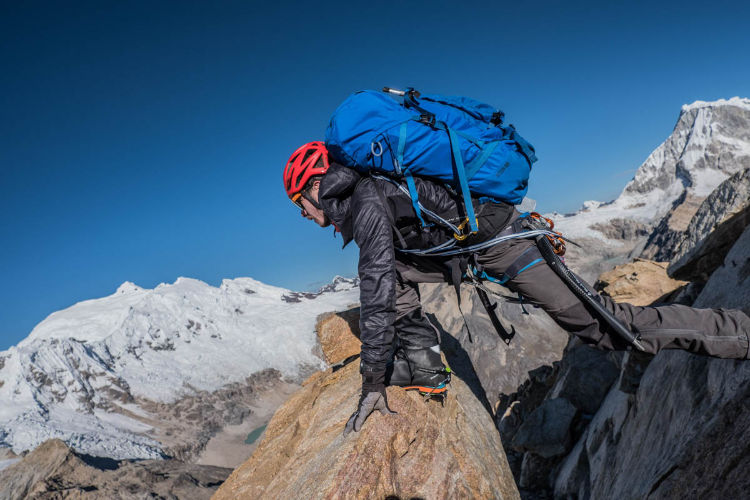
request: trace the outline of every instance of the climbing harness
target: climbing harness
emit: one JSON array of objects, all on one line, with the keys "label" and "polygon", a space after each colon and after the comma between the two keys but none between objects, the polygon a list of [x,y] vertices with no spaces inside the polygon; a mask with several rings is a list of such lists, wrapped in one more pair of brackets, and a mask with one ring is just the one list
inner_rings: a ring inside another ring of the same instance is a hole
[{"label": "climbing harness", "polygon": [[[495,245],[501,242],[519,238],[533,238],[539,235],[543,235],[562,240],[560,233],[555,232],[546,227],[532,230],[515,231],[516,225],[510,226],[491,239],[476,244],[465,246],[459,246],[458,242],[462,242],[473,233],[464,231],[467,222],[466,220],[457,226],[439,215],[423,206],[420,201],[415,201],[421,212],[453,232],[453,239],[449,239],[433,248],[425,249],[417,249],[397,248],[400,253],[421,256],[453,256],[473,253]],[[382,175],[371,174],[372,178],[389,182],[395,186],[403,193],[409,196],[409,190],[396,180]],[[524,213],[517,220],[530,216],[532,214]],[[538,214],[534,213],[536,217],[543,218]]]},{"label": "climbing harness", "polygon": [[[419,255],[451,255],[486,248],[500,242],[518,238],[535,238],[536,246],[528,249],[513,262],[499,278],[488,275],[475,260],[474,266],[469,266],[466,271],[468,283],[475,287],[478,295],[490,318],[498,334],[505,343],[509,344],[515,334],[515,328],[511,325],[510,331],[506,330],[496,313],[498,305],[490,302],[488,293],[497,294],[480,282],[484,279],[503,285],[512,280],[524,271],[541,262],[546,262],[576,296],[591,309],[618,334],[631,345],[641,351],[645,350],[638,336],[632,333],[627,326],[601,304],[601,298],[590,290],[565,264],[561,258],[566,249],[566,242],[560,233],[555,231],[553,221],[534,212],[522,214],[507,228],[500,232],[498,236],[479,244],[448,251],[429,249],[424,254],[413,252]],[[578,246],[574,241],[566,240]]]}]

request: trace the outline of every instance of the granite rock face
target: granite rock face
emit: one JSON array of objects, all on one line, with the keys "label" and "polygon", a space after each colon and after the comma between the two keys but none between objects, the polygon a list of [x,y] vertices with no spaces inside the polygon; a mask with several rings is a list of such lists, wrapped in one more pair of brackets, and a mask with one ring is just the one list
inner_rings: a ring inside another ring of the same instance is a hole
[{"label": "granite rock face", "polygon": [[316,325],[316,330],[321,346],[322,355],[329,364],[338,363],[349,357],[360,353],[361,347],[359,327],[359,308],[336,313],[326,313],[319,316]]},{"label": "granite rock face", "polygon": [[668,271],[670,276],[680,279],[705,282],[711,274],[723,261],[729,250],[750,222],[750,168],[737,173],[725,181],[703,202],[693,218],[675,250]]},{"label": "granite rock face", "polygon": [[542,365],[548,365],[559,360],[570,335],[555,323],[543,310],[528,304],[522,305],[513,293],[502,287],[491,283],[487,285],[504,297],[490,296],[491,301],[497,301],[499,317],[507,330],[514,328],[517,334],[507,346],[498,335],[472,286],[461,287],[461,315],[453,287],[449,285],[424,284],[420,286],[423,308],[435,326],[440,329],[442,349],[454,358],[451,362],[458,365],[453,369],[461,371],[462,367],[468,378],[475,371],[491,406],[496,406],[501,394],[513,394],[528,376],[528,372]]},{"label": "granite rock face", "polygon": [[[345,424],[356,406],[361,386],[357,363],[353,362],[336,371],[318,372],[309,378],[302,389],[277,411],[267,428],[264,438],[251,458],[232,473],[213,498],[217,500],[243,498],[366,498],[520,498],[497,432],[487,410],[459,377],[453,378],[444,407],[435,401],[427,402],[417,393],[391,387],[387,389],[390,408],[399,414],[384,416],[377,412],[370,416],[360,432],[344,437],[342,433]],[[318,334],[326,335],[324,323]]]},{"label": "granite rock face", "polygon": [[648,240],[640,256],[645,259],[663,262],[669,262],[674,256],[685,236],[686,231],[693,217],[701,205],[705,198],[690,193],[686,190],[674,203],[670,211],[656,226],[648,236]]},{"label": "granite rock face", "polygon": [[736,241],[727,255],[722,266],[716,270],[703,288],[694,305],[696,307],[709,307],[719,304],[723,307],[740,309],[750,316],[750,224]]},{"label": "granite rock face", "polygon": [[686,281],[675,280],[669,277],[666,272],[668,263],[655,262],[643,259],[635,259],[634,261],[617,267],[610,271],[602,274],[594,285],[595,289],[604,295],[609,295],[615,302],[625,302],[635,305],[646,306],[658,301],[663,301],[682,287],[688,285]]},{"label": "granite rock face", "polygon": [[545,399],[541,405],[534,410],[520,427],[513,438],[512,444],[513,448],[519,451],[529,451],[543,458],[549,458],[563,454],[570,450],[571,438],[571,426],[576,414],[576,409],[570,402],[563,398]]},{"label": "granite rock face", "polygon": [[[713,359],[679,351],[665,351],[653,356],[630,352],[623,355],[600,353],[571,341],[560,363],[553,366],[544,384],[529,380],[523,387],[539,387],[537,392],[520,390],[504,402],[504,411],[498,412],[499,428],[506,444],[521,445],[506,450],[523,497],[537,498],[745,498],[750,485],[747,473],[750,461],[747,429],[750,421],[750,361]],[[741,218],[747,209],[747,171],[739,172],[720,185],[697,210],[682,241],[681,269],[689,269],[691,278],[708,280],[705,285],[692,283],[687,288],[700,291],[694,307],[735,308],[750,313],[750,225]],[[620,269],[601,280],[609,290],[646,288],[650,281],[660,281],[636,270],[636,275]],[[577,410],[576,417],[558,419],[567,425],[567,434],[548,423],[549,419],[536,419],[536,412],[544,416],[547,406],[563,398]],[[529,435],[555,435],[548,443],[566,451],[552,456],[547,448],[526,445],[520,429]],[[661,293],[655,290],[643,302]],[[746,318],[746,328],[750,331],[750,318]]]},{"label": "granite rock face", "polygon": [[556,497],[627,498],[741,498],[750,486],[747,469],[750,464],[750,455],[747,440],[747,429],[750,422],[750,362],[712,359],[674,351],[660,353],[647,368],[636,394],[627,394],[614,387],[572,452],[561,465],[555,481],[554,490]]},{"label": "granite rock face", "polygon": [[175,460],[119,461],[76,453],[60,440],[54,439],[45,442],[27,455],[19,462],[0,472],[0,498],[17,500],[30,499],[59,499],[64,498],[108,500],[142,498],[173,498],[208,499],[232,470],[219,467],[188,464]]},{"label": "granite rock face", "polygon": [[523,498],[547,498],[552,492],[552,485],[561,463],[565,461],[610,390],[617,383],[622,363],[622,354],[599,351],[585,345],[576,338],[571,338],[561,361],[549,366],[543,366],[529,373],[529,379],[514,393],[501,399],[496,416],[497,423],[511,468],[520,488]]}]

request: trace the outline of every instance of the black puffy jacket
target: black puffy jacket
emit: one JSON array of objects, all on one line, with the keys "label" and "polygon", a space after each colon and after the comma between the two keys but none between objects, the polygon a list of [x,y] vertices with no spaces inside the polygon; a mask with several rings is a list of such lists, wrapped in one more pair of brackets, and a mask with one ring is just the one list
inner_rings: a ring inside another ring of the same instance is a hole
[{"label": "black puffy jacket", "polygon": [[[373,370],[384,370],[390,354],[396,315],[396,259],[408,264],[416,259],[395,249],[404,242],[408,248],[429,248],[452,238],[452,233],[439,224],[426,228],[421,228],[409,196],[389,181],[362,176],[354,170],[333,163],[320,183],[319,199],[323,210],[342,234],[345,246],[353,239],[359,248],[360,301],[361,305],[360,324],[362,346],[361,359],[363,364]],[[427,208],[455,224],[465,219],[462,202],[457,194],[444,186],[425,179],[415,178],[419,200]],[[480,233],[467,240],[466,244],[482,241],[498,232],[507,224],[513,209],[511,205],[496,203],[487,203],[480,205],[476,201],[476,210],[480,223]],[[446,279],[450,275],[446,267]],[[396,229],[402,236],[396,235]]]}]

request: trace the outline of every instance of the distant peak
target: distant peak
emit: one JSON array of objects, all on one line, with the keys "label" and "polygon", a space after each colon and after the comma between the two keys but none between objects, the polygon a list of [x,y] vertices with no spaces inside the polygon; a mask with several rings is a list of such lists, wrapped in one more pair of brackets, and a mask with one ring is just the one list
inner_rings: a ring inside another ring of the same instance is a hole
[{"label": "distant peak", "polygon": [[319,289],[318,294],[329,292],[335,292],[340,291],[349,290],[359,285],[359,277],[348,278],[337,275],[333,279],[330,283],[324,286]]},{"label": "distant peak", "polygon": [[584,201],[582,206],[580,210],[582,211],[587,210],[595,209],[599,207],[604,204],[605,204],[605,202],[593,200],[587,200],[589,201]]},{"label": "distant peak", "polygon": [[119,295],[124,294],[135,292],[143,290],[143,289],[132,282],[126,281],[119,286],[115,293]]},{"label": "distant peak", "polygon": [[719,106],[735,106],[750,110],[750,99],[746,98],[741,98],[736,96],[729,99],[721,99],[714,101],[696,101],[690,104],[686,104],[682,106],[681,111],[683,113],[696,109]]}]

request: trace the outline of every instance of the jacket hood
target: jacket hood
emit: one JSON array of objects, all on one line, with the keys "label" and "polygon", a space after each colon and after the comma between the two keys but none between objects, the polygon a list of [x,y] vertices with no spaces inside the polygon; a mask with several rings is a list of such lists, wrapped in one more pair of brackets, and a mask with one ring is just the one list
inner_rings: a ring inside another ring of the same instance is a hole
[{"label": "jacket hood", "polygon": [[353,238],[353,234],[351,210],[351,197],[357,184],[364,178],[354,170],[333,162],[321,181],[319,191],[319,202],[324,212],[341,233],[345,247]]}]

